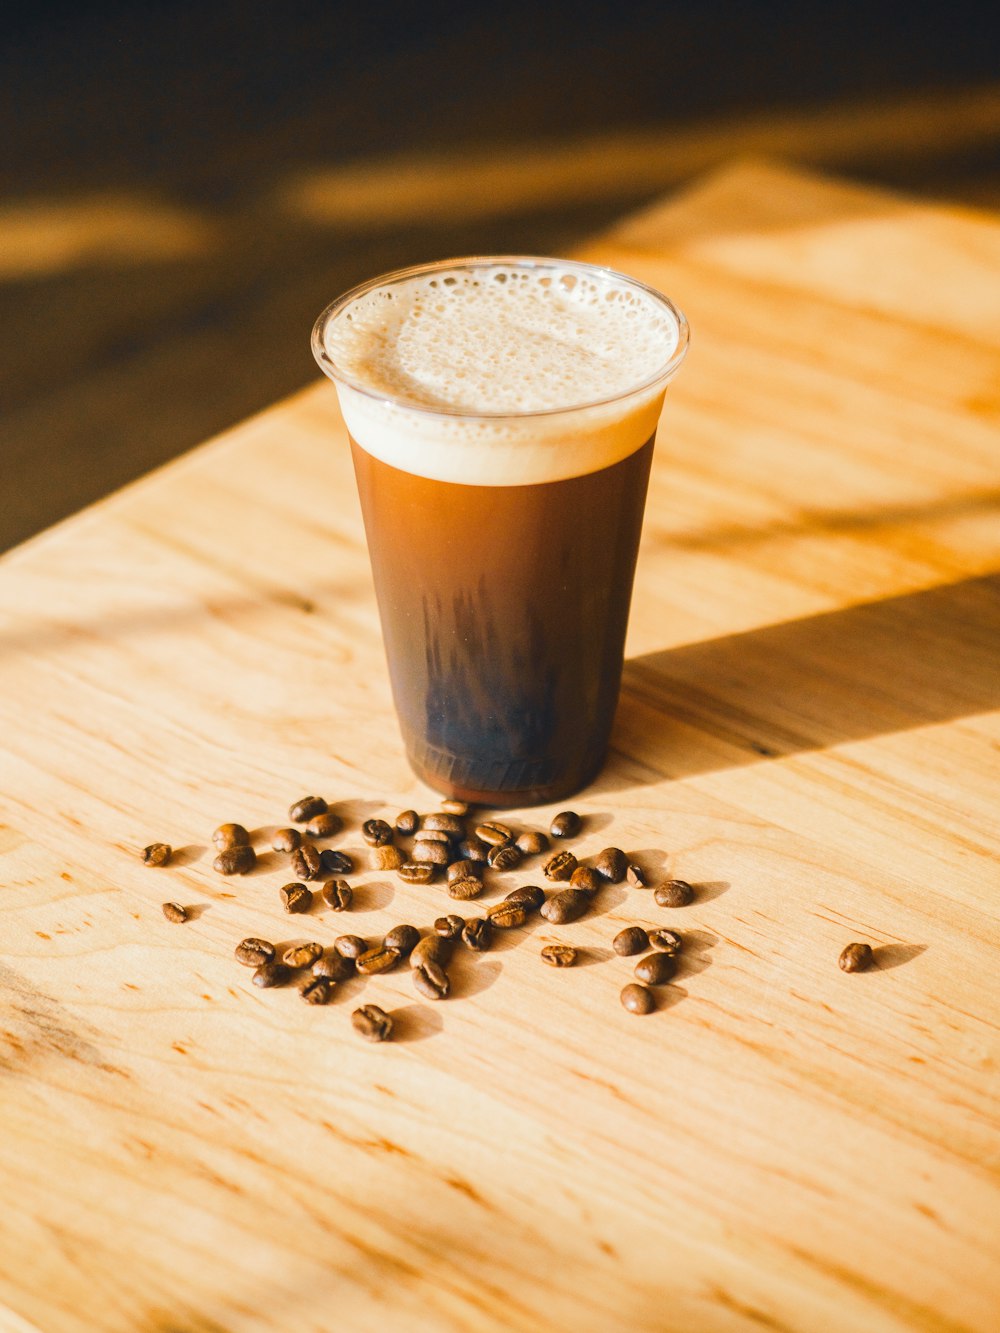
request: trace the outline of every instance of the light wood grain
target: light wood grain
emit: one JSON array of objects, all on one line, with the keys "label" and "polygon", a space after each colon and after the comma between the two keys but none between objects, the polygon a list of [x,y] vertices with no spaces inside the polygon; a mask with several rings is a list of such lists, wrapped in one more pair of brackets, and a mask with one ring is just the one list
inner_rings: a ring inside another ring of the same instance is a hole
[{"label": "light wood grain", "polygon": [[[287,877],[272,856],[248,880],[222,881],[210,871],[209,833],[224,818],[266,829],[309,789],[349,803],[345,848],[359,851],[361,818],[434,801],[409,776],[394,725],[348,454],[332,388],[318,385],[14,552],[0,565],[2,778],[0,965],[0,1296],[15,1320],[43,1330],[615,1330],[993,1330],[1000,1304],[996,789],[1000,738],[997,427],[1000,422],[1000,222],[749,164],[623,226],[586,253],[661,285],[689,311],[695,335],[689,363],[668,397],[652,484],[612,763],[576,804],[588,817],[582,851],[615,843],[704,887],[695,905],[668,915],[642,891],[608,888],[595,916],[556,931],[542,922],[455,966],[456,998],[428,1006],[401,973],[345,986],[328,1009],[307,1009],[292,992],[256,992],[230,955],[243,934],[330,940],[348,926],[373,937],[400,919],[426,926],[449,900],[365,872],[352,916],[284,917],[275,890]],[[622,923],[666,921],[690,934],[685,966],[655,1016],[634,1020],[616,1002],[631,967],[608,949]],[[361,994],[398,1013],[402,1041],[371,1048],[353,1036],[348,1015]],[[589,965],[554,973],[537,952],[554,937],[585,947]],[[879,946],[877,970],[846,977],[835,958],[855,938]],[[136,851],[156,837],[183,849],[176,866],[147,870]],[[201,909],[183,927],[163,921],[166,897]]]}]

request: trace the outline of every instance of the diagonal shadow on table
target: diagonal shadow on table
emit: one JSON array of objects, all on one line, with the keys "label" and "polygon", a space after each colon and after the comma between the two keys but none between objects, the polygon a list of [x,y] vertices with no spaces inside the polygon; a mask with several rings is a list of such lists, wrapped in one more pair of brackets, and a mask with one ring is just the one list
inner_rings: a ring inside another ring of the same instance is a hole
[{"label": "diagonal shadow on table", "polygon": [[633,658],[626,663],[610,761],[594,789],[616,789],[734,767],[953,720],[1000,708],[1000,575],[994,574]]}]

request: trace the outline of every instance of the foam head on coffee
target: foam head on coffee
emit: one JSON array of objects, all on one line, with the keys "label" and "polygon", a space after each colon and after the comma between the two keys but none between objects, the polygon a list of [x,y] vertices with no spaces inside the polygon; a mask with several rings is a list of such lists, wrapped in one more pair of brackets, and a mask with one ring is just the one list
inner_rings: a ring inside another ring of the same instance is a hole
[{"label": "foam head on coffee", "polygon": [[482,485],[530,484],[590,473],[628,456],[654,434],[667,376],[660,374],[677,352],[681,332],[673,310],[645,288],[586,266],[531,266],[499,261],[489,265],[435,269],[369,289],[337,309],[322,329],[323,368],[336,380],[349,433],[361,447],[388,464],[426,477]]}]

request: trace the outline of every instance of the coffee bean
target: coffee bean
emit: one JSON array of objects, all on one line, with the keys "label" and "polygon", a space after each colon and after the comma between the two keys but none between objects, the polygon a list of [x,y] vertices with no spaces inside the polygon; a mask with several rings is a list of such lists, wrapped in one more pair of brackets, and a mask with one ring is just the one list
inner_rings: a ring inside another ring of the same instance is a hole
[{"label": "coffee bean", "polygon": [[602,887],[605,882],[599,874],[592,867],[577,866],[570,877],[569,883],[571,887],[593,895]]},{"label": "coffee bean", "polygon": [[395,830],[402,835],[407,836],[411,835],[419,828],[419,816],[415,810],[407,810],[402,812],[396,817],[395,824]]},{"label": "coffee bean", "polygon": [[517,867],[523,859],[523,854],[514,842],[509,842],[504,844],[493,846],[488,855],[488,864],[500,873]]},{"label": "coffee bean", "polygon": [[338,833],[343,826],[343,822],[339,815],[327,810],[310,818],[307,824],[306,831],[313,838],[326,838],[331,837]]},{"label": "coffee bean", "polygon": [[322,977],[329,981],[336,982],[348,979],[355,974],[353,959],[348,958],[336,952],[332,952],[324,955],[315,962],[312,967],[312,975]]},{"label": "coffee bean", "polygon": [[249,833],[245,827],[236,823],[223,823],[212,833],[212,840],[216,848],[221,851],[225,851],[237,846],[248,845],[250,841]]},{"label": "coffee bean", "polygon": [[645,951],[649,946],[649,938],[645,929],[637,925],[625,928],[614,937],[612,944],[615,953],[621,956],[629,956]]},{"label": "coffee bean", "polygon": [[385,871],[398,870],[404,862],[404,855],[395,845],[389,844],[374,847],[371,853],[370,862],[373,869]]},{"label": "coffee bean", "polygon": [[492,926],[486,918],[474,918],[467,921],[462,932],[462,938],[468,947],[478,952],[488,951],[492,944]]},{"label": "coffee bean", "polygon": [[285,911],[292,914],[300,914],[309,912],[313,905],[313,893],[302,883],[291,883],[282,887],[279,891]]},{"label": "coffee bean", "polygon": [[569,810],[558,813],[553,819],[550,826],[551,837],[560,839],[576,837],[580,831],[581,825],[581,818],[576,812]]},{"label": "coffee bean", "polygon": [[146,866],[164,866],[168,864],[172,855],[172,849],[170,845],[163,843],[153,843],[142,850],[142,860]]},{"label": "coffee bean", "polygon": [[440,844],[450,848],[452,842],[452,838],[448,833],[438,830],[420,829],[414,836],[414,843],[417,844]]},{"label": "coffee bean", "polygon": [[446,799],[441,802],[441,810],[448,814],[461,817],[468,815],[470,808],[469,804],[464,801],[456,799]]},{"label": "coffee bean", "polygon": [[437,962],[429,961],[421,964],[413,970],[413,980],[416,989],[429,1000],[441,1000],[447,997],[450,991],[450,979],[444,969]]},{"label": "coffee bean", "polygon": [[189,916],[188,910],[182,905],[172,901],[162,903],[162,910],[165,917],[170,923],[181,923],[187,921]]},{"label": "coffee bean", "polygon": [[234,952],[237,961],[245,966],[257,967],[264,963],[273,961],[275,956],[275,948],[269,941],[256,937],[247,937],[237,945]]},{"label": "coffee bean", "polygon": [[283,985],[290,979],[290,971],[286,965],[272,960],[259,964],[252,977],[252,983],[259,988],[269,988]]},{"label": "coffee bean", "polygon": [[567,889],[549,896],[540,909],[541,915],[553,924],[563,924],[577,919],[585,913],[591,902],[590,895],[574,889]]},{"label": "coffee bean", "polygon": [[335,952],[347,959],[354,960],[369,948],[367,941],[363,938],[356,935],[347,934],[336,937],[332,946]]},{"label": "coffee bean", "polygon": [[323,871],[323,865],[320,854],[311,843],[303,842],[301,846],[292,853],[290,864],[294,874],[301,880],[313,880],[319,878]]},{"label": "coffee bean", "polygon": [[634,888],[642,888],[646,886],[647,882],[646,878],[641,868],[636,863],[630,863],[626,869],[626,879],[629,885]]},{"label": "coffee bean", "polygon": [[460,842],[457,847],[457,853],[462,858],[482,863],[486,862],[490,845],[477,837],[471,837]]},{"label": "coffee bean", "polygon": [[351,1017],[352,1025],[359,1034],[366,1039],[373,1042],[382,1042],[391,1038],[393,1024],[391,1017],[377,1005],[367,1004],[361,1006],[353,1012]]},{"label": "coffee bean", "polygon": [[522,833],[517,837],[516,844],[524,856],[541,854],[548,850],[550,845],[548,837],[541,832],[527,831]]},{"label": "coffee bean", "polygon": [[527,918],[528,910],[522,903],[504,900],[488,908],[486,915],[492,926],[502,929],[516,928],[523,925]]},{"label": "coffee bean", "polygon": [[330,979],[320,976],[311,975],[303,980],[299,985],[298,989],[300,995],[305,1002],[314,1005],[324,1005],[328,1003],[332,992]]},{"label": "coffee bean", "polygon": [[613,846],[601,851],[593,860],[594,869],[606,880],[615,883],[619,883],[625,878],[628,864],[627,858],[622,850]]},{"label": "coffee bean", "polygon": [[390,844],[393,839],[393,829],[387,822],[381,819],[370,819],[362,823],[361,832],[365,842],[372,846],[380,846]]},{"label": "coffee bean", "polygon": [[448,894],[454,899],[463,901],[477,898],[484,890],[484,885],[481,879],[475,876],[470,876],[465,878],[455,880],[448,884]]},{"label": "coffee bean", "polygon": [[356,958],[355,963],[357,971],[363,975],[373,975],[392,970],[400,960],[400,955],[397,950],[379,945],[365,951]]},{"label": "coffee bean", "polygon": [[432,962],[442,967],[446,967],[453,953],[454,943],[453,938],[446,937],[436,934],[423,936],[414,947],[409,957],[410,967],[414,968],[426,963]]},{"label": "coffee bean", "polygon": [[482,879],[484,872],[483,863],[464,859],[450,863],[447,869],[447,878],[449,883],[465,878],[473,877]]},{"label": "coffee bean", "polygon": [[312,966],[323,955],[323,946],[314,942],[309,942],[302,944],[290,946],[283,954],[282,961],[288,966],[294,969],[300,969]]},{"label": "coffee bean", "polygon": [[855,942],[846,946],[840,955],[838,961],[840,968],[846,972],[857,972],[864,971],[871,967],[874,962],[874,952],[869,944]]},{"label": "coffee bean", "polygon": [[227,876],[248,874],[254,867],[256,863],[256,854],[253,848],[247,845],[237,845],[219,853],[214,860],[213,868],[217,873]]},{"label": "coffee bean", "polygon": [[390,929],[383,939],[383,947],[394,949],[403,957],[408,957],[421,938],[418,930],[410,924],[400,924]]},{"label": "coffee bean", "polygon": [[427,814],[421,819],[421,829],[425,831],[436,831],[443,832],[450,838],[459,839],[465,836],[465,826],[463,820],[454,814],[443,813]]},{"label": "coffee bean", "polygon": [[455,914],[450,914],[437,918],[434,923],[434,929],[437,935],[448,940],[454,940],[460,936],[465,925],[465,919]]},{"label": "coffee bean", "polygon": [[561,968],[573,966],[577,960],[578,954],[577,950],[571,946],[561,945],[546,945],[541,950],[540,955],[543,961],[551,966]]},{"label": "coffee bean", "polygon": [[415,884],[428,884],[434,879],[437,867],[427,862],[419,863],[411,861],[400,866],[397,873],[404,882]]},{"label": "coffee bean", "polygon": [[634,1014],[644,1015],[653,1012],[656,1006],[655,996],[646,986],[634,983],[630,983],[623,988],[620,995],[620,1002],[625,1009]]},{"label": "coffee bean", "polygon": [[683,947],[682,937],[674,931],[667,929],[657,929],[649,932],[648,936],[650,945],[655,949],[670,955],[677,955]]},{"label": "coffee bean", "polygon": [[415,842],[411,850],[411,859],[415,862],[440,867],[447,866],[452,859],[451,853],[446,845],[436,842]]},{"label": "coffee bean", "polygon": [[647,985],[662,985],[669,981],[676,973],[677,963],[673,955],[662,952],[655,952],[645,956],[637,962],[634,968],[634,974],[639,981]]},{"label": "coffee bean", "polygon": [[672,908],[677,908],[685,906],[691,903],[695,895],[692,885],[682,880],[670,880],[661,885],[655,890],[654,897],[657,904],[663,907]]},{"label": "coffee bean", "polygon": [[341,879],[335,879],[327,882],[322,888],[322,896],[327,905],[333,910],[338,912],[350,910],[353,899],[353,892],[351,886],[345,881]]},{"label": "coffee bean", "polygon": [[275,833],[272,839],[272,849],[277,852],[290,853],[298,849],[302,841],[302,835],[299,830],[292,828],[279,828]]},{"label": "coffee bean", "polygon": [[547,878],[557,881],[570,879],[578,864],[577,859],[573,853],[567,850],[563,850],[556,853],[547,860],[543,868],[543,872]]},{"label": "coffee bean", "polygon": [[323,798],[314,796],[306,796],[295,802],[288,811],[288,817],[291,823],[305,823],[315,816],[324,813],[328,808],[327,803]]},{"label": "coffee bean", "polygon": [[475,837],[491,846],[501,845],[512,840],[513,834],[510,828],[500,823],[494,822],[479,824],[475,830]]},{"label": "coffee bean", "polygon": [[352,858],[342,851],[331,849],[324,849],[320,856],[321,873],[326,873],[332,875],[342,875],[352,873],[354,869],[354,864]]},{"label": "coffee bean", "polygon": [[504,901],[511,903],[517,903],[521,905],[529,912],[536,912],[546,900],[546,895],[540,887],[527,885],[513,890],[506,894]]}]

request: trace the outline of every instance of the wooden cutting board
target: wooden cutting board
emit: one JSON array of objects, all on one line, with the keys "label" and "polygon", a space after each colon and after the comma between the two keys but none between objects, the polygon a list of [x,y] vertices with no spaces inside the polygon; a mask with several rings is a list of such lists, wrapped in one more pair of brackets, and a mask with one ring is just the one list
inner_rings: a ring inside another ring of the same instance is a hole
[{"label": "wooden cutting board", "polygon": [[[273,852],[245,880],[213,874],[210,832],[226,819],[266,832],[307,791],[340,803],[349,825],[336,844],[362,857],[361,819],[437,802],[409,776],[394,724],[348,451],[332,387],[319,384],[18,549],[0,563],[0,1162],[0,1296],[10,1329],[199,1333],[265,1330],[994,1330],[1000,1319],[998,820],[1000,757],[1000,221],[749,163],[623,224],[584,253],[663,287],[691,316],[693,351],[667,400],[645,528],[613,756],[601,779],[574,803],[586,817],[580,856],[617,843],[658,876],[679,875],[699,886],[693,906],[669,912],[643,890],[608,887],[591,917],[557,930],[542,920],[455,964],[453,999],[423,1002],[404,971],[343,985],[327,1008],[306,1007],[293,990],[256,991],[232,954],[241,936],[329,941],[347,929],[374,939],[400,920],[426,926],[451,905],[443,891],[360,872],[352,914],[284,915],[277,888],[291,877]],[[633,962],[611,954],[612,935],[631,922],[676,926],[687,938],[681,969],[651,1017],[632,1018],[617,1003]],[[399,1040],[376,1047],[357,1039],[349,1016],[362,997],[395,1013]],[[553,939],[580,946],[585,966],[554,972],[538,956]],[[846,976],[836,958],[855,939],[877,947],[873,971]],[[138,850],[155,839],[180,849],[166,869],[144,868]],[[167,898],[193,908],[183,926],[163,919]],[[544,827],[551,810],[514,814],[517,827]],[[507,875],[503,887],[539,879],[532,869]]]}]

